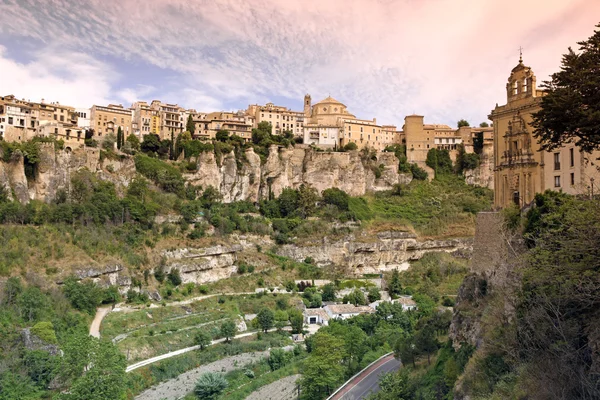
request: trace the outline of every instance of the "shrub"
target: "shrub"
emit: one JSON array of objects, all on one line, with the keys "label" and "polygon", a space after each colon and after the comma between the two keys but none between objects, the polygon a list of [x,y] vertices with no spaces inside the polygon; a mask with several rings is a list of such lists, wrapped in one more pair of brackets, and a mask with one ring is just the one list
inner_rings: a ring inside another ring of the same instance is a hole
[{"label": "shrub", "polygon": [[57,344],[58,342],[52,322],[42,321],[34,325],[31,329],[31,333],[38,337],[45,342],[51,344]]},{"label": "shrub", "polygon": [[175,268],[172,268],[167,277],[170,283],[174,286],[179,286],[182,282],[181,276],[179,270]]},{"label": "shrub", "polygon": [[428,179],[428,175],[426,171],[418,166],[416,163],[412,163],[411,165],[410,163],[410,171],[412,174],[414,179],[417,180],[422,180],[424,181]]},{"label": "shrub", "polygon": [[195,387],[194,392],[199,400],[216,400],[220,395],[228,386],[228,382],[221,374],[212,372],[207,372],[200,376],[197,382]]},{"label": "shrub", "polygon": [[337,188],[331,188],[323,191],[322,196],[323,200],[326,204],[330,204],[336,206],[339,210],[344,211],[349,211],[349,197],[347,193]]}]

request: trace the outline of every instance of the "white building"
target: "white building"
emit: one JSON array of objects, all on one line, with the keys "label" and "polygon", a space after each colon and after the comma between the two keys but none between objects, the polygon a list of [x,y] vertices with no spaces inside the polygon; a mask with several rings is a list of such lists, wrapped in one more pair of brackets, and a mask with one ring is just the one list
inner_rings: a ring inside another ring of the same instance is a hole
[{"label": "white building", "polygon": [[77,122],[77,127],[83,129],[89,129],[90,127],[91,109],[89,108],[76,108],[75,111],[78,117]]},{"label": "white building", "polygon": [[355,306],[352,304],[338,304],[336,305],[328,305],[323,308],[330,318],[331,319],[347,319],[356,316],[360,314],[368,314],[376,312],[374,309],[368,306]]},{"label": "white building", "polygon": [[404,311],[414,310],[418,309],[417,304],[412,298],[412,296],[402,296],[397,299],[393,299],[392,302],[394,304],[401,304]]},{"label": "white building", "polygon": [[314,324],[323,325],[327,326],[329,321],[330,317],[327,313],[323,308],[309,308],[304,310],[303,315],[304,313],[304,319],[305,323],[310,325]]},{"label": "white building", "polygon": [[317,145],[320,147],[335,147],[338,142],[338,138],[340,134],[340,128],[336,126],[311,125],[303,127],[303,144],[312,144]]}]

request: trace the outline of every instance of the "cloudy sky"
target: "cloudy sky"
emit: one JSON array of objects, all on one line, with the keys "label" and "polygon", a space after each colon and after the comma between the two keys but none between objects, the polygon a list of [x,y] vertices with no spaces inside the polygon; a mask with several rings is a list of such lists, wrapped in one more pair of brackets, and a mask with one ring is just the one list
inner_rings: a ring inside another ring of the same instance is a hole
[{"label": "cloudy sky", "polygon": [[377,118],[378,122],[402,125],[405,114],[425,114],[425,122],[455,125],[458,119],[465,118],[474,123],[483,122],[494,105],[505,101],[504,87],[510,71],[518,63],[519,49],[522,45],[525,63],[533,68],[540,82],[559,68],[561,56],[569,46],[592,35],[595,25],[600,22],[600,0],[201,0],[0,0],[0,93],[38,101],[42,98],[80,107],[117,102],[129,106],[133,101],[159,99],[202,111],[245,109],[248,104],[271,102],[300,110],[304,93],[311,93],[314,102],[330,95],[345,103],[359,118]]}]

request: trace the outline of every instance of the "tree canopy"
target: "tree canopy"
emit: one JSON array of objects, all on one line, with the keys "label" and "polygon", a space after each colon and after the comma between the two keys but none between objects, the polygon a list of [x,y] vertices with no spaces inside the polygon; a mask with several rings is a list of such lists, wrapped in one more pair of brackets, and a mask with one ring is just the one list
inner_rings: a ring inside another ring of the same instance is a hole
[{"label": "tree canopy", "polygon": [[538,139],[543,150],[553,150],[567,143],[573,143],[587,153],[600,148],[600,31],[595,30],[593,36],[586,40],[578,43],[580,52],[576,53],[570,46],[567,53],[563,55],[560,71],[552,74],[550,81],[544,81],[541,87],[547,92],[541,101],[541,110],[533,114],[534,136]]}]

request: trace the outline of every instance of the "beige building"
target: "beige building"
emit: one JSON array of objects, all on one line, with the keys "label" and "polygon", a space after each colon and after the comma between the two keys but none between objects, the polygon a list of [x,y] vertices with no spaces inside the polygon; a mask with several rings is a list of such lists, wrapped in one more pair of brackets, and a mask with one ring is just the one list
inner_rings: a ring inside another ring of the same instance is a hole
[{"label": "beige building", "polygon": [[323,100],[311,106],[308,94],[305,98],[305,111],[310,112],[309,117],[305,119],[304,130],[304,144],[313,144],[320,147],[338,148],[342,147],[351,142],[355,143],[359,149],[367,147],[382,151],[388,145],[393,143],[394,138],[397,134],[395,127],[389,125],[384,128],[378,124],[375,118],[368,120],[359,119],[348,111],[345,105],[330,96]]},{"label": "beige building", "polygon": [[97,137],[102,137],[108,134],[117,135],[119,126],[121,129],[125,136],[126,137],[133,132],[132,127],[132,113],[130,109],[126,109],[121,105],[115,105],[111,104],[107,106],[100,106],[96,105],[92,106],[90,114],[90,124],[92,129],[94,129],[94,135]]},{"label": "beige building", "polygon": [[230,135],[236,135],[242,138],[247,142],[251,140],[252,136],[252,129],[255,125],[255,117],[243,111],[237,112],[224,112],[202,113],[197,113],[192,116],[195,126],[194,138],[205,140],[211,140],[215,138],[216,134],[219,130],[228,130]]},{"label": "beige building", "polygon": [[302,137],[303,133],[304,117],[304,111],[294,111],[288,108],[281,106],[277,106],[272,103],[268,103],[264,106],[258,105],[249,105],[246,113],[254,118],[256,126],[262,122],[269,122],[271,125],[273,134],[279,135],[287,131],[291,131],[296,137]]},{"label": "beige building", "polygon": [[152,109],[148,103],[144,101],[137,101],[132,106],[133,114],[132,125],[133,133],[141,137],[150,134],[160,134],[160,118],[158,115],[158,111]]},{"label": "beige building", "polygon": [[74,107],[61,105],[57,102],[47,103],[43,100],[39,103],[18,99],[13,95],[0,97],[0,139],[8,141],[25,141],[30,140],[37,136],[53,136],[58,139],[62,139],[66,142],[77,142],[77,137],[84,137],[82,128],[78,126],[78,115]]},{"label": "beige building", "polygon": [[161,139],[171,139],[171,136],[176,137],[185,130],[185,125],[187,121],[184,121],[184,117],[185,109],[184,109],[176,104],[163,103],[158,100],[153,100],[151,103],[150,108],[157,113],[158,118],[155,122],[159,125],[158,134]]},{"label": "beige building", "polygon": [[593,154],[583,153],[573,144],[568,144],[552,152],[541,151],[537,140],[533,137],[532,114],[539,110],[544,92],[536,88],[536,78],[531,68],[524,65],[521,58],[518,64],[511,72],[506,86],[507,96],[507,104],[495,107],[489,117],[493,121],[494,155],[495,207],[505,207],[512,203],[522,207],[531,203],[535,195],[549,189],[574,194],[588,194],[594,178],[599,183],[600,176],[596,159],[600,156],[599,151]]}]

